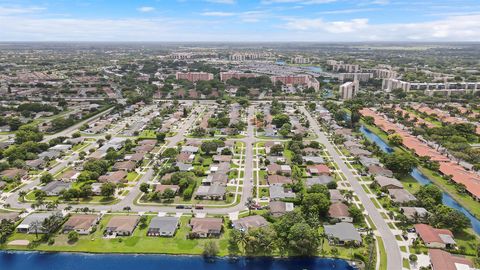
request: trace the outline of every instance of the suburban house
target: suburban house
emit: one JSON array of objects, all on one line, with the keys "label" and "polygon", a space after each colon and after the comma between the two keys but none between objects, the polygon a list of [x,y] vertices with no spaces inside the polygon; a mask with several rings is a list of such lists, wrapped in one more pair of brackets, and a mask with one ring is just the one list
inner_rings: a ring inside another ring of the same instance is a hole
[{"label": "suburban house", "polygon": [[194,197],[198,199],[218,200],[222,200],[225,199],[226,191],[226,186],[222,184],[218,183],[214,183],[211,185],[203,185],[199,186],[194,194]]},{"label": "suburban house", "polygon": [[330,174],[330,170],[329,167],[324,164],[319,164],[315,165],[308,165],[307,168],[307,172],[311,175],[328,175]]},{"label": "suburban house", "polygon": [[61,213],[47,212],[36,212],[38,213],[33,213],[24,218],[21,223],[17,226],[17,232],[21,233],[36,234],[34,233],[42,234],[47,233],[43,227],[42,224],[45,220],[53,215],[58,215],[56,216],[61,217]]},{"label": "suburban house", "polygon": [[416,199],[416,197],[405,189],[388,189],[388,192],[390,196],[392,201],[396,203],[401,204],[402,204],[417,200]]},{"label": "suburban house", "polygon": [[315,164],[323,164],[325,162],[323,158],[324,157],[318,156],[303,156],[302,158],[305,163],[308,164],[312,163]]},{"label": "suburban house", "polygon": [[393,172],[392,171],[385,168],[381,166],[377,165],[373,164],[375,165],[372,165],[368,166],[368,172],[373,175],[376,176],[380,175],[382,176],[391,177],[393,176]]},{"label": "suburban house", "polygon": [[269,210],[273,217],[279,217],[285,214],[294,210],[294,204],[281,201],[270,201],[269,206],[270,210]]},{"label": "suburban house", "polygon": [[119,171],[109,172],[106,174],[99,177],[98,181],[104,183],[106,182],[118,184],[116,183],[123,183],[127,182],[126,178],[127,176],[127,172],[122,170],[123,171]]},{"label": "suburban house", "polygon": [[267,180],[267,181],[269,185],[282,184],[280,185],[286,184],[290,184],[292,183],[292,179],[288,177],[280,175],[268,175]]},{"label": "suburban house", "polygon": [[4,213],[0,213],[0,223],[3,220],[14,221],[14,222],[20,219],[19,218],[20,213],[18,212],[6,212]]},{"label": "suburban house", "polygon": [[176,231],[179,226],[179,218],[177,217],[171,217],[166,216],[162,217],[154,217],[151,221],[147,232],[147,236],[162,236],[173,237]]},{"label": "suburban house", "polygon": [[0,178],[5,178],[11,180],[17,180],[15,179],[21,180],[25,179],[28,175],[27,171],[22,169],[12,168],[11,169],[7,169],[1,172],[0,173]]},{"label": "suburban house", "polygon": [[71,187],[71,183],[67,183],[62,181],[53,181],[48,183],[43,187],[40,189],[45,192],[47,196],[58,196],[62,191],[70,188]]},{"label": "suburban house", "polygon": [[332,203],[329,208],[328,214],[331,219],[338,220],[342,222],[353,222],[353,218],[350,215],[348,208],[348,206],[341,202],[336,202],[338,203]]},{"label": "suburban house", "polygon": [[90,234],[92,231],[94,227],[98,222],[100,220],[100,216],[98,215],[79,214],[77,215],[72,215],[63,226],[63,233],[67,233],[71,231],[75,231],[79,234],[84,235]]},{"label": "suburban house", "polygon": [[253,216],[249,216],[233,221],[232,222],[232,227],[243,232],[245,232],[249,230],[247,229],[253,228],[257,228],[264,227],[268,225],[268,221],[262,216],[258,215],[251,215]]},{"label": "suburban house", "polygon": [[105,234],[109,235],[122,236],[127,236],[132,235],[140,219],[140,217],[136,215],[130,215],[126,216],[112,216],[107,225],[106,228]]},{"label": "suburban house", "polygon": [[426,247],[431,248],[440,248],[442,249],[455,247],[456,243],[453,237],[453,233],[447,229],[438,229],[434,228],[429,225],[425,224],[415,224],[414,227],[417,234],[423,241]]},{"label": "suburban house", "polygon": [[221,232],[222,232],[223,220],[220,218],[192,218],[189,224],[192,229],[190,235],[195,238],[199,238],[216,237],[220,236]]},{"label": "suburban house", "polygon": [[407,218],[407,219],[411,221],[415,221],[417,219],[423,219],[427,217],[429,213],[425,208],[419,207],[401,207],[400,210]]},{"label": "suburban house", "polygon": [[157,184],[155,187],[155,192],[163,193],[164,192],[168,189],[172,190],[175,193],[173,194],[177,194],[180,188],[178,185],[169,185]]},{"label": "suburban house", "polygon": [[390,189],[403,189],[403,186],[401,182],[395,178],[378,175],[379,176],[375,176],[374,181],[381,187],[379,188]]},{"label": "suburban house", "polygon": [[362,243],[362,237],[351,223],[341,222],[334,225],[324,225],[324,231],[328,238],[330,242],[335,244],[342,245],[348,243],[352,243],[358,245]]},{"label": "suburban house", "polygon": [[325,185],[326,185],[331,182],[334,182],[334,180],[332,176],[328,175],[321,175],[314,177],[310,177],[306,179],[306,183],[307,187],[310,187],[316,184]]},{"label": "suburban house", "polygon": [[468,259],[464,257],[453,255],[443,250],[437,249],[429,249],[428,252],[432,268],[432,270],[467,270],[474,269],[473,263]]},{"label": "suburban house", "polygon": [[121,170],[129,172],[134,171],[136,167],[136,162],[132,161],[121,161],[117,162],[113,165],[112,169],[116,171],[121,171]]},{"label": "suburban house", "polygon": [[291,190],[284,187],[280,184],[274,184],[269,186],[269,190],[270,198],[272,201],[285,199],[288,198],[295,198],[295,193]]}]

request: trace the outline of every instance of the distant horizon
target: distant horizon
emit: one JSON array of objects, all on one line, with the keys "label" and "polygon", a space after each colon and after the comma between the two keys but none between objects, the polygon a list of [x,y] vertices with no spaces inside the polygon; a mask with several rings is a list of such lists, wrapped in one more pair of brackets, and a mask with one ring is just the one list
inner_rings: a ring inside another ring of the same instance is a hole
[{"label": "distant horizon", "polygon": [[447,42],[451,40],[460,40],[464,42],[480,42],[480,3],[475,0],[462,0],[454,1],[440,0],[436,2],[403,0],[163,0],[118,1],[110,0],[95,1],[31,0],[0,0],[0,24],[2,28],[0,35],[0,41],[62,42],[66,41],[79,42],[226,42],[394,42]]}]

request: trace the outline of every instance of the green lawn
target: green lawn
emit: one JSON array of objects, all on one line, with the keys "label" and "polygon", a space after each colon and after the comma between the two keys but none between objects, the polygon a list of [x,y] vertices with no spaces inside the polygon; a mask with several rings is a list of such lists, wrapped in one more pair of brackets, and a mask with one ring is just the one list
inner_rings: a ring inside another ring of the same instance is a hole
[{"label": "green lawn", "polygon": [[[55,242],[53,245],[42,243],[35,250],[48,251],[66,251],[81,252],[104,253],[151,253],[174,254],[193,254],[197,255],[202,253],[204,243],[210,240],[202,239],[197,239],[191,240],[186,238],[190,229],[187,226],[189,217],[181,217],[181,227],[173,238],[147,237],[146,234],[148,227],[143,228],[137,227],[133,235],[129,237],[120,237],[113,239],[103,239],[103,232],[111,216],[105,216],[102,220],[97,229],[92,235],[85,236],[81,236],[78,242],[74,244],[69,244],[66,235],[62,234],[58,234],[54,236]],[[227,255],[227,241],[224,234],[218,239],[212,239],[219,244],[220,251],[220,255]],[[7,242],[17,239],[21,239],[34,240],[36,236],[14,233]],[[19,249],[23,250],[29,248],[23,247],[18,247],[4,246],[5,249]],[[148,225],[152,216],[149,217]]]},{"label": "green lawn", "polygon": [[387,268],[387,259],[386,252],[384,246],[383,241],[380,237],[376,237],[378,243],[380,256],[380,269],[382,270],[386,270]]},{"label": "green lawn", "polygon": [[137,172],[133,171],[128,173],[126,178],[129,182],[134,181],[135,181],[139,174]]},{"label": "green lawn", "polygon": [[143,139],[156,139],[156,132],[153,130],[145,130],[141,131],[138,137],[138,138]]}]

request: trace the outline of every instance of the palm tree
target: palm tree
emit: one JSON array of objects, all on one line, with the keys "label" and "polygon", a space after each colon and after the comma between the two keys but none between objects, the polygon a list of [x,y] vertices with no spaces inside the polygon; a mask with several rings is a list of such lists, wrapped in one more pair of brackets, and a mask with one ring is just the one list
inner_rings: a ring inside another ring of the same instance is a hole
[{"label": "palm tree", "polygon": [[251,209],[254,207],[255,203],[254,199],[252,197],[248,197],[246,201],[245,205],[248,209],[249,211],[249,215],[251,215]]},{"label": "palm tree", "polygon": [[320,240],[320,254],[324,255],[323,254],[324,250],[323,247],[326,236],[327,237],[325,233],[323,232],[319,234]]},{"label": "palm tree", "polygon": [[25,200],[25,197],[27,193],[26,192],[22,190],[22,191],[19,192],[19,196],[22,202],[26,201]]},{"label": "palm tree", "polygon": [[353,200],[353,191],[349,190],[344,194],[344,196],[348,203],[349,202],[352,200]]},{"label": "palm tree", "polygon": [[38,239],[38,232],[41,228],[42,230],[42,225],[39,221],[35,221],[30,224],[30,229],[34,231],[35,233],[36,239]]}]

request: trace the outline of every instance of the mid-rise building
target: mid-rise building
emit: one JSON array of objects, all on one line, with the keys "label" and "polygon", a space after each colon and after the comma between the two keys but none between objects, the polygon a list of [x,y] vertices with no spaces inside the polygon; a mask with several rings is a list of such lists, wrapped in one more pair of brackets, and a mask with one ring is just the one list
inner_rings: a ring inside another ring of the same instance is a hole
[{"label": "mid-rise building", "polygon": [[178,72],[176,74],[176,79],[179,80],[181,79],[191,81],[191,82],[213,80],[214,76],[213,74],[204,72],[190,72],[186,73]]},{"label": "mid-rise building", "polygon": [[280,82],[285,85],[300,85],[304,86],[308,88],[311,87],[315,89],[317,92],[320,88],[320,84],[317,79],[312,76],[308,75],[287,75],[285,76],[272,76],[271,79],[272,83],[275,84],[278,82]]},{"label": "mid-rise building", "polygon": [[246,78],[252,78],[257,77],[257,74],[253,73],[234,72],[222,72],[221,71],[220,76],[221,81],[226,81],[233,78],[237,79]]},{"label": "mid-rise building", "polygon": [[341,98],[344,100],[352,99],[356,95],[359,90],[359,83],[358,81],[355,81],[351,82],[347,82],[341,85],[340,84],[339,90]]}]

